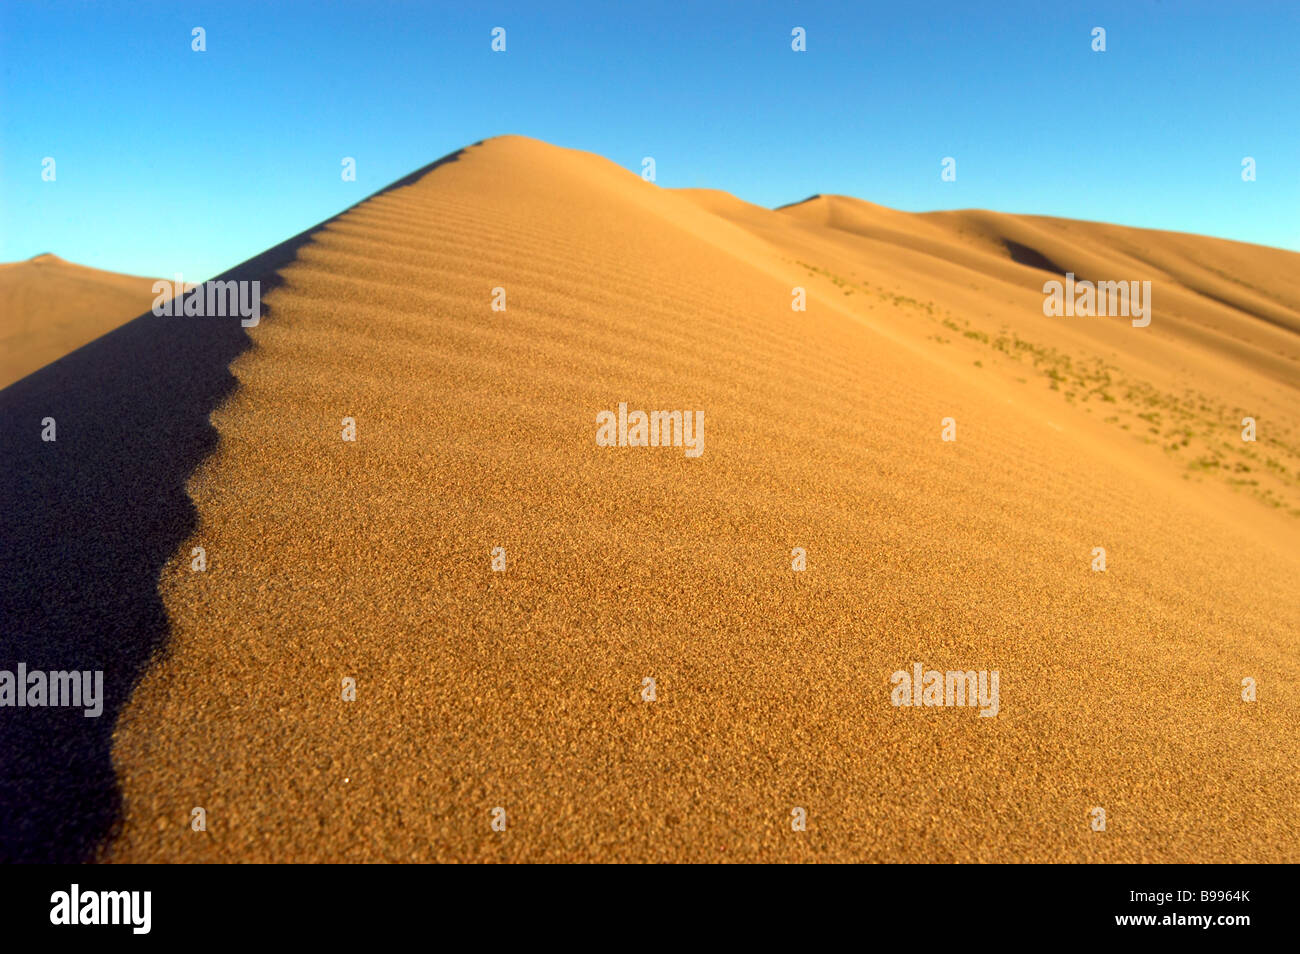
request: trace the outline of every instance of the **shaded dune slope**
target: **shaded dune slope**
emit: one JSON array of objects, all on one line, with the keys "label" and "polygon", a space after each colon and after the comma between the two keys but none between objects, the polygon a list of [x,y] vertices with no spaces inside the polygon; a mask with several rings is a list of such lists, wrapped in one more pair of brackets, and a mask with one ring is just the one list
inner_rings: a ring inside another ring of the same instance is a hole
[{"label": "shaded dune slope", "polygon": [[[330,220],[276,263],[268,316],[244,344],[201,345],[213,383],[185,401],[193,451],[143,481],[177,512],[119,584],[151,609],[130,675],[170,627],[169,651],[142,675],[113,741],[124,815],[103,856],[113,860],[1297,860],[1295,748],[1298,561],[1294,541],[1255,500],[1191,483],[1053,394],[1021,392],[926,340],[928,316],[903,299],[1013,323],[1062,347],[1097,347],[1151,375],[1204,367],[1229,391],[1255,352],[1290,361],[1284,330],[1295,304],[1288,284],[1262,284],[1247,314],[1228,304],[1246,291],[1170,289],[1208,340],[1237,342],[1238,351],[1215,364],[1172,327],[1153,337],[1157,354],[1136,353],[1117,325],[1055,326],[1041,316],[1042,269],[1015,261],[1009,240],[1062,267],[1128,265],[1128,251],[1041,240],[1048,224],[1014,222],[998,233],[850,208],[838,221],[655,188],[605,160],[510,136],[481,143]],[[1001,713],[891,707],[889,673],[918,661],[937,669],[999,669]],[[675,448],[597,448],[594,415],[623,401],[635,409],[704,409],[705,453],[694,461]],[[8,433],[50,398],[41,386],[75,370],[102,382],[105,372],[60,362],[4,395],[5,444],[23,455],[22,503],[72,493],[77,481]],[[67,414],[112,413],[125,389],[110,399],[67,393]],[[114,534],[149,510],[137,501],[96,519]],[[152,435],[133,454],[93,447],[108,463],[145,468]],[[1171,244],[1158,265],[1170,279],[1198,262]],[[1294,395],[1270,378],[1257,395],[1283,409]],[[1267,687],[1253,706],[1238,698],[1243,675]],[[809,312],[791,313],[794,284],[809,285]],[[208,572],[189,572],[190,547],[207,548]],[[1105,806],[1109,831],[1090,832],[1087,812]],[[1092,547],[1108,548],[1107,573],[1089,571]],[[790,831],[791,807],[808,809],[809,831]],[[490,550],[506,547],[508,572],[490,572]],[[791,572],[791,548],[808,548],[808,571]],[[206,808],[208,832],[187,827],[192,806]],[[944,416],[958,420],[958,442],[939,441]],[[342,418],[356,418],[358,441],[340,441]],[[357,679],[357,701],[341,701],[342,678]],[[506,832],[489,827],[495,806],[508,810]],[[658,701],[641,701],[643,678],[656,679]],[[491,310],[493,288],[506,288],[507,311]],[[47,603],[66,594],[42,578]]]},{"label": "shaded dune slope", "polygon": [[[146,312],[0,391],[0,511],[4,512],[0,573],[0,670],[103,670],[105,699],[102,716],[88,719],[76,708],[5,708],[0,729],[0,861],[74,862],[90,858],[121,822],[121,797],[111,762],[112,737],[118,717],[145,667],[165,651],[170,627],[157,587],[161,571],[195,527],[195,513],[185,482],[218,442],[208,416],[235,387],[228,365],[250,342],[238,318],[168,318]],[[264,293],[278,284],[277,270],[293,259],[315,230],[308,230],[218,276],[218,280],[261,281]],[[41,441],[43,419],[55,419],[56,441]]]},{"label": "shaded dune slope", "polygon": [[[0,669],[14,671],[19,662],[34,670],[103,670],[105,707],[100,718],[85,718],[79,708],[6,708],[0,722],[0,855],[6,861],[75,861],[85,859],[108,833],[119,811],[119,798],[110,759],[111,737],[116,719],[142,669],[167,638],[167,617],[155,590],[160,569],[184,539],[194,519],[184,480],[217,442],[206,417],[234,383],[226,367],[247,341],[238,322],[209,325],[200,333],[178,321],[145,314],[0,391],[0,506],[4,513],[3,546],[0,550],[0,624],[6,637],[0,645]],[[56,441],[41,441],[42,421],[54,418]]]}]

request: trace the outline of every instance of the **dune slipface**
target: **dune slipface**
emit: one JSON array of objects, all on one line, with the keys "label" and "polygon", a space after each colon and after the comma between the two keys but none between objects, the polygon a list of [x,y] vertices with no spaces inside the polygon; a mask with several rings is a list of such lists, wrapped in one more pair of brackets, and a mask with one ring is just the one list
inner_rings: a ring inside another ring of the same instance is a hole
[{"label": "dune slipface", "polygon": [[[194,528],[162,569],[158,585],[170,629],[165,651],[141,679],[113,737],[124,815],[102,856],[115,861],[623,860],[1296,861],[1297,756],[1295,459],[1296,255],[1162,233],[981,213],[910,216],[826,196],[773,213],[720,194],[666,192],[603,159],[509,136],[485,142],[347,211],[297,246],[232,372],[237,385],[211,418],[218,440],[188,481]],[[1060,269],[1154,281],[1152,326],[1044,317],[1042,285]],[[1000,673],[999,711],[892,705],[891,674],[923,668]],[[628,409],[703,411],[703,450],[597,444],[597,414]],[[1258,486],[1232,485],[1243,408],[1262,422],[1253,470],[1274,475]],[[1242,702],[1242,678],[1258,680],[1258,701]],[[191,808],[206,810],[207,832],[190,830]],[[189,554],[201,545],[209,567],[192,573]],[[1090,830],[1093,808],[1105,807],[1107,831]],[[806,289],[807,311],[791,310],[793,287]],[[1106,548],[1106,572],[1092,570],[1093,547]],[[807,832],[792,832],[793,809],[806,810]],[[1192,451],[1224,463],[1189,469]],[[954,419],[957,440],[941,440],[942,419]]]}]

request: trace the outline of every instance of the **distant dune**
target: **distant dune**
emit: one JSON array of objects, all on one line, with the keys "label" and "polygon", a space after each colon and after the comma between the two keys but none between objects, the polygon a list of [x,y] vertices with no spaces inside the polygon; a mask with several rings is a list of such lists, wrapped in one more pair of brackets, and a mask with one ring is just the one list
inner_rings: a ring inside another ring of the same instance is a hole
[{"label": "distant dune", "polygon": [[[1069,220],[974,211],[910,214],[840,196],[817,196],[773,213],[735,200],[723,206],[712,194],[687,191],[697,202],[769,241],[783,258],[800,264],[811,287],[828,288],[858,314],[893,316],[886,329],[926,348],[934,359],[957,362],[963,375],[1009,388],[1008,396],[1020,402],[1024,390],[1037,395],[1045,383],[1054,393],[1046,408],[1069,404],[1107,432],[1120,431],[1150,449],[1147,459],[1171,474],[1198,482],[1207,478],[1240,490],[1271,507],[1300,517],[1300,429],[1295,425],[1300,389],[1300,254],[1206,237]],[[1043,317],[1043,285],[1068,271],[1083,281],[1151,280],[1156,319],[1140,330],[1121,318]],[[1250,444],[1240,440],[1243,416],[1269,421],[1269,439]]]},{"label": "distant dune", "polygon": [[153,279],[125,275],[73,264],[47,253],[22,262],[0,264],[0,388],[5,386],[150,309],[155,296],[151,291]]},{"label": "distant dune", "polygon": [[[27,766],[0,794],[9,857],[49,857],[43,826],[111,861],[1297,861],[1300,581],[1300,254],[1195,236],[987,211],[911,214],[828,195],[772,211],[711,190],[665,190],[592,155],[512,136],[476,143],[228,273],[268,283],[262,324],[144,317],[0,394],[0,439],[15,471],[0,500],[37,556],[1,575],[19,644],[3,654],[72,666],[88,637],[113,669],[115,733],[68,720],[53,753],[33,722],[0,738],[0,756]],[[1068,270],[1082,280],[1151,281],[1152,322],[1043,315],[1043,285]],[[692,459],[679,447],[598,447],[597,414],[620,407],[704,411],[703,454]],[[923,668],[1000,673],[999,712],[891,705],[891,674]],[[55,401],[70,443],[41,447],[33,422]],[[1258,441],[1241,441],[1244,416],[1258,420]],[[192,808],[205,809],[207,832],[190,830]],[[205,548],[207,571],[191,572],[193,548]]]}]

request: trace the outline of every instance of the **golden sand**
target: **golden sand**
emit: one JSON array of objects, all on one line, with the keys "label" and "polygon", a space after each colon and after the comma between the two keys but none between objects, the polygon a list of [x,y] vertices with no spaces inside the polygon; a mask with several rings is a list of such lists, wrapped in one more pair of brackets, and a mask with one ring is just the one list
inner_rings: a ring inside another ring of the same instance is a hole
[{"label": "golden sand", "polygon": [[0,265],[0,389],[149,310],[154,299],[151,279],[113,273],[69,263],[51,254],[43,254],[26,261]]},{"label": "golden sand", "polygon": [[[912,215],[832,196],[770,212],[721,193],[663,190],[600,158],[517,137],[493,138],[327,222],[282,270],[250,348],[231,365],[239,386],[212,418],[220,441],[188,483],[199,525],[161,575],[170,645],[140,683],[113,739],[125,819],[104,857],[121,861],[1298,861],[1297,686],[1300,255],[1208,238],[983,211]],[[1044,264],[1097,278],[1153,281],[1153,323],[1042,316]],[[890,674],[913,666],[1000,672],[1000,712],[891,706]],[[705,411],[705,452],[595,445],[596,414],[618,406]],[[1242,415],[1259,419],[1258,443],[1240,441]],[[208,571],[190,572],[191,547],[206,547]],[[807,312],[791,311],[793,286],[807,288]],[[192,807],[206,809],[207,832],[190,830]],[[1258,681],[1258,702],[1241,700],[1242,678]],[[1106,547],[1107,572],[1091,570],[1093,547]],[[940,440],[942,418],[956,419],[957,441]],[[807,832],[792,831],[793,808],[807,810]],[[491,571],[493,548],[505,548],[507,571]],[[357,441],[341,440],[343,418],[356,419]],[[792,571],[793,548],[807,549],[807,570]],[[506,311],[492,311],[493,287],[506,289]],[[342,700],[343,678],[356,678],[356,702]],[[1088,824],[1095,807],[1107,812],[1104,833]]]}]

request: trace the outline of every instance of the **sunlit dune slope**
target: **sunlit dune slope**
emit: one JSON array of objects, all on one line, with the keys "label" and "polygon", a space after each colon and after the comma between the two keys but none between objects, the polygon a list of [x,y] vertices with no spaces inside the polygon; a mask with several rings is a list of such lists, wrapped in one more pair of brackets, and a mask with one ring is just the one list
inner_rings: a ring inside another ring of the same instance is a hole
[{"label": "sunlit dune slope", "polygon": [[[910,214],[839,196],[818,196],[774,213],[733,200],[714,211],[768,240],[785,259],[803,266],[808,284],[845,299],[842,304],[923,345],[935,360],[949,360],[1009,389],[1009,399],[1035,402],[1045,389],[1053,392],[1046,405],[1055,412],[1063,404],[1085,412],[1082,425],[1120,434],[1160,468],[1192,483],[1213,483],[1300,518],[1300,434],[1296,427],[1300,388],[1300,257],[1294,253],[1205,237],[1073,221],[978,211]],[[1061,279],[1067,270],[1083,281],[1151,281],[1152,319],[1143,329],[1119,317],[1044,317],[1044,283]],[[1257,419],[1258,441],[1242,442],[1242,418]],[[690,190],[687,194],[707,207],[715,200]]]},{"label": "sunlit dune slope", "polygon": [[[1243,253],[1211,272],[1213,241],[977,212],[917,217],[833,199],[772,212],[721,195],[666,192],[606,160],[513,136],[489,140],[327,222],[281,270],[249,349],[230,366],[239,386],[212,418],[219,440],[188,483],[198,525],[161,574],[171,639],[124,711],[113,748],[126,814],[104,857],[122,861],[571,860],[1298,861],[1298,804],[1295,655],[1300,622],[1293,469],[1253,495],[1138,438],[1133,420],[1198,394],[1196,441],[1218,448],[1239,433],[1238,408],[1259,409],[1261,457],[1293,437],[1294,285]],[[1064,266],[1156,282],[1154,321],[1144,330],[1119,319],[1045,319],[1042,268],[1016,262],[1007,239]],[[923,667],[1000,672],[999,712],[891,706],[891,673]],[[679,447],[597,447],[597,413],[628,408],[704,411],[704,453],[692,459]],[[1083,400],[1095,358],[1111,365],[1110,395]],[[807,287],[807,312],[791,311],[793,287]],[[1258,702],[1241,701],[1242,678],[1258,681]],[[193,807],[206,809],[207,832],[190,830]],[[791,831],[792,809],[807,810],[808,831]],[[191,549],[202,546],[209,566],[191,573]],[[1107,549],[1106,573],[1091,570],[1094,547]],[[807,549],[807,570],[792,571],[792,549]],[[1106,831],[1089,828],[1093,808],[1106,809]],[[505,548],[506,572],[491,571],[493,548]],[[341,440],[344,418],[355,419],[357,441]],[[949,416],[958,440],[939,439]]]},{"label": "sunlit dune slope", "polygon": [[69,263],[51,254],[44,254],[22,262],[0,264],[0,389],[150,309],[154,297],[151,279],[120,274]]}]

